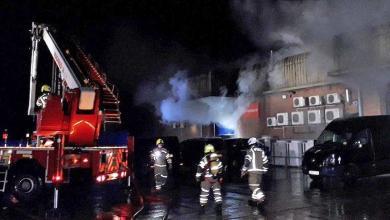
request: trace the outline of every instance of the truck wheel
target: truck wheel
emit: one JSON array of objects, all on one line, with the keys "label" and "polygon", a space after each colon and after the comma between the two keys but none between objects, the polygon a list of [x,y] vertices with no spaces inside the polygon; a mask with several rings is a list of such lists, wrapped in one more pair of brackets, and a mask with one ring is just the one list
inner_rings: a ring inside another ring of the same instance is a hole
[{"label": "truck wheel", "polygon": [[41,179],[36,176],[28,174],[18,174],[14,180],[14,184],[13,185],[14,187],[13,192],[14,190],[14,195],[22,202],[28,202],[33,200],[37,198],[37,197],[40,193],[42,188],[42,183]]}]

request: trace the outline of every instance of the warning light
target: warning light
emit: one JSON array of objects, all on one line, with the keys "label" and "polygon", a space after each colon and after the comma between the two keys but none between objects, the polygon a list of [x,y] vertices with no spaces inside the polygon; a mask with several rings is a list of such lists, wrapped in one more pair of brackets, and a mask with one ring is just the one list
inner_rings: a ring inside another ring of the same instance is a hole
[{"label": "warning light", "polygon": [[104,182],[106,180],[106,176],[105,175],[101,175],[97,177],[96,180],[98,182]]},{"label": "warning light", "polygon": [[88,163],[89,162],[88,158],[85,158],[81,161],[84,163]]},{"label": "warning light", "polygon": [[8,133],[7,129],[5,129],[2,135],[2,137],[4,140],[8,139]]},{"label": "warning light", "polygon": [[60,175],[56,175],[52,177],[52,181],[55,183],[61,182],[62,181],[62,177]]}]

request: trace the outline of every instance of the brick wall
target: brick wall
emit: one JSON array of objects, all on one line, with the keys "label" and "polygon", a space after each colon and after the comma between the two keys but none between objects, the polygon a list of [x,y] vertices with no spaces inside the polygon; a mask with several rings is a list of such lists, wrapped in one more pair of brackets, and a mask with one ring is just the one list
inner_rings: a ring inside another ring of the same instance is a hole
[{"label": "brick wall", "polygon": [[[339,108],[343,116],[357,115],[357,95],[352,92],[351,96],[350,103],[346,103],[345,98],[345,87],[339,84],[335,85],[329,85],[298,89],[286,92],[279,92],[266,94],[264,99],[265,103],[261,127],[263,134],[273,136],[277,136],[281,138],[289,138],[296,139],[307,138],[309,139],[317,137],[326,125],[324,114],[325,109],[330,108]],[[341,95],[342,100],[340,104],[327,105],[324,99],[322,105],[313,107],[309,107],[293,108],[293,97],[306,97],[318,95],[322,97],[326,97],[326,94],[337,93]],[[271,128],[266,125],[266,118],[274,116],[281,112],[285,112],[289,113],[290,126],[279,126]],[[322,114],[321,117],[322,119],[320,124],[308,124],[307,117],[307,111],[311,110],[320,110]],[[303,111],[305,116],[304,125],[291,125],[291,113],[296,111]]]}]

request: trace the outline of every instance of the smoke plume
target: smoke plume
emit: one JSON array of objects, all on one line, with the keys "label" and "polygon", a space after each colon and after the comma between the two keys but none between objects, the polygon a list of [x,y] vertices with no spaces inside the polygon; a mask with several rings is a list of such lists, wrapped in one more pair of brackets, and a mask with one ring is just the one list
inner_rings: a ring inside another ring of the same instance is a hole
[{"label": "smoke plume", "polygon": [[[262,50],[274,49],[273,58],[269,63],[268,82],[271,87],[276,87],[283,82],[282,70],[276,64],[286,57],[301,52],[309,52],[307,62],[309,74],[323,74],[327,77],[329,72],[335,71],[346,68],[351,69],[353,73],[336,79],[345,83],[359,86],[364,89],[372,89],[388,83],[387,75],[376,70],[374,83],[367,83],[367,81],[372,82],[371,76],[373,70],[362,70],[362,66],[374,66],[381,62],[380,48],[390,43],[387,36],[377,38],[382,29],[389,30],[390,16],[390,2],[385,0],[375,0],[371,1],[359,0],[340,0],[334,1],[330,0],[318,1],[268,1],[246,0],[237,1],[231,0],[231,7],[238,24],[242,27],[242,31]],[[340,61],[343,65],[339,66],[337,55],[338,50],[342,51],[342,56],[349,58]],[[341,41],[343,45],[337,45],[337,40]],[[388,42],[380,46],[382,40]],[[390,55],[386,55],[388,62]],[[336,80],[329,77],[328,80]]]},{"label": "smoke plume", "polygon": [[246,110],[248,106],[255,98],[255,94],[251,93],[255,88],[260,91],[261,89],[257,83],[263,81],[259,78],[263,77],[260,70],[246,69],[240,72],[240,79],[238,82],[239,96],[234,98],[223,96],[212,96],[193,99],[195,93],[190,90],[187,77],[180,72],[175,74],[169,81],[170,87],[170,95],[159,103],[159,107],[163,121],[168,123],[171,122],[186,122],[206,125],[211,123],[215,123],[224,127],[235,130],[241,116]]},{"label": "smoke plume", "polygon": [[[242,28],[242,32],[255,43],[259,50],[259,55],[265,51],[272,51],[266,58],[255,55],[251,56],[242,64],[237,82],[237,97],[233,98],[222,96],[196,99],[196,91],[190,91],[187,75],[182,72],[177,73],[169,79],[169,83],[152,85],[158,92],[154,95],[140,93],[142,97],[154,97],[151,101],[159,110],[164,122],[187,122],[201,124],[216,123],[228,128],[235,129],[240,118],[250,104],[266,89],[277,88],[284,84],[283,68],[281,64],[286,57],[307,52],[308,54],[306,61],[308,73],[315,76],[319,74],[328,80],[336,80],[365,89],[371,89],[382,90],[389,82],[386,72],[378,68],[374,70],[368,67],[381,63],[390,61],[390,53],[380,48],[390,48],[390,28],[390,1],[382,0],[367,1],[363,0],[283,1],[234,0],[230,2],[233,17]],[[350,70],[349,74],[333,78],[327,73],[336,72],[341,72],[346,68]],[[383,37],[378,39],[376,33],[381,33]],[[373,72],[376,77],[371,77]],[[341,61],[338,57],[344,57]],[[222,94],[225,89],[221,88]]]}]

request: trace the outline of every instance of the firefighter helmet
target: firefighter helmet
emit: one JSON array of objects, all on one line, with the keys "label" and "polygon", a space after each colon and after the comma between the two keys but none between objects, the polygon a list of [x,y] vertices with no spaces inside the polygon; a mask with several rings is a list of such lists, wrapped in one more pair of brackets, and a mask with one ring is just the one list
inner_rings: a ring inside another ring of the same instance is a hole
[{"label": "firefighter helmet", "polygon": [[46,92],[50,92],[51,89],[49,85],[44,84],[41,88],[41,92],[43,93]]},{"label": "firefighter helmet", "polygon": [[249,146],[253,145],[258,144],[258,142],[257,138],[253,137],[252,137],[248,140],[248,144]]},{"label": "firefighter helmet", "polygon": [[157,145],[163,145],[164,143],[165,142],[161,139],[157,139],[156,144]]},{"label": "firefighter helmet", "polygon": [[205,154],[210,153],[216,152],[215,151],[214,146],[211,144],[206,144],[204,148],[204,152]]}]

